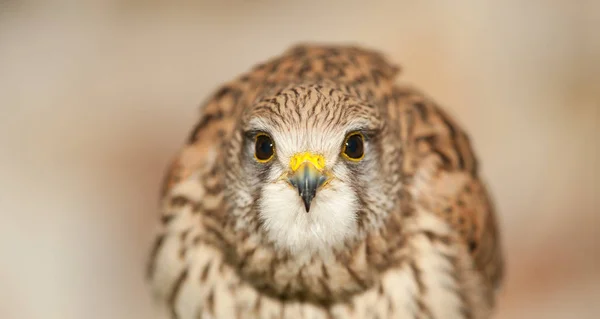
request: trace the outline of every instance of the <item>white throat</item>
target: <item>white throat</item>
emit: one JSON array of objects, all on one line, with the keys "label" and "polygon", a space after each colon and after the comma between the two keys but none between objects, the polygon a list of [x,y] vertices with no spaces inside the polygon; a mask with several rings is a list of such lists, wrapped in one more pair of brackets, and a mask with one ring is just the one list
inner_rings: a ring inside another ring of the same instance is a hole
[{"label": "white throat", "polygon": [[311,205],[310,212],[306,212],[304,205],[296,190],[283,181],[266,185],[262,191],[259,207],[259,217],[262,221],[268,237],[278,248],[287,249],[291,254],[314,253],[327,253],[333,248],[341,247],[345,240],[357,233],[356,219],[357,199],[352,189],[338,180],[333,180],[328,186],[318,191]]}]

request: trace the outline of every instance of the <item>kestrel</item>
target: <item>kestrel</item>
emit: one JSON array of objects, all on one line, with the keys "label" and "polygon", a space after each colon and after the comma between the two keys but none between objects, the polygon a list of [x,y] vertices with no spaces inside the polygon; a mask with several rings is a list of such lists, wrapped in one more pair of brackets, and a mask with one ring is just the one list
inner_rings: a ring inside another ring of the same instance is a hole
[{"label": "kestrel", "polygon": [[149,260],[148,277],[154,296],[172,318],[489,318],[493,312],[498,288],[503,279],[503,257],[494,208],[479,172],[476,157],[466,132],[430,98],[414,88],[396,83],[399,68],[374,49],[347,45],[299,44],[220,87],[204,104],[198,122],[185,145],[168,168],[161,199],[159,230]]}]

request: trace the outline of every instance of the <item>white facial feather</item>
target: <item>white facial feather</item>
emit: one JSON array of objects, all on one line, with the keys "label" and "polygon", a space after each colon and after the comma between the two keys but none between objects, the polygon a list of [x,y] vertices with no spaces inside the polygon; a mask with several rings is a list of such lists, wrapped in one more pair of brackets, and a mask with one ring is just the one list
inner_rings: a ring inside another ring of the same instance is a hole
[{"label": "white facial feather", "polygon": [[326,252],[333,247],[340,246],[348,238],[356,233],[356,217],[357,201],[352,189],[338,180],[334,180],[325,188],[319,191],[313,201],[310,211],[307,213],[297,191],[284,181],[266,185],[263,189],[261,196],[259,217],[263,220],[265,229],[270,240],[281,248],[288,249],[292,254],[302,252],[312,253],[319,252]]}]

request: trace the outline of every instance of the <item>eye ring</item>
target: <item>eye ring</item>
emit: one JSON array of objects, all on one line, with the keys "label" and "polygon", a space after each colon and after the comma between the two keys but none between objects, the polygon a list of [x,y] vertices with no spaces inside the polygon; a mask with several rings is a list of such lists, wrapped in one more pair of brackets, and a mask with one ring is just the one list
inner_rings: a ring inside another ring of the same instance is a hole
[{"label": "eye ring", "polygon": [[274,157],[275,153],[275,145],[272,139],[268,134],[264,133],[258,133],[255,137],[255,144],[254,149],[255,147],[254,156],[255,160],[261,163],[266,163],[270,161]]},{"label": "eye ring", "polygon": [[357,162],[361,161],[364,157],[364,137],[362,133],[358,132],[352,132],[347,135],[344,142],[342,150],[342,155],[347,159],[351,161]]}]

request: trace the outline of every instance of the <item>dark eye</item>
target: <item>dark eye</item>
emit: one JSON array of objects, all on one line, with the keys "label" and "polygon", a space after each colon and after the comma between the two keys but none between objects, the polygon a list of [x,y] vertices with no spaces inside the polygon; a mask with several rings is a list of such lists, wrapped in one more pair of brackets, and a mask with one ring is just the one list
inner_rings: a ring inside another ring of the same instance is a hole
[{"label": "dark eye", "polygon": [[364,156],[364,141],[362,133],[350,133],[346,138],[343,149],[343,155],[347,158],[354,161],[360,161]]},{"label": "dark eye", "polygon": [[255,157],[259,162],[263,163],[267,162],[273,158],[274,154],[274,144],[272,138],[267,135],[263,133],[259,133],[256,137],[255,144]]}]

